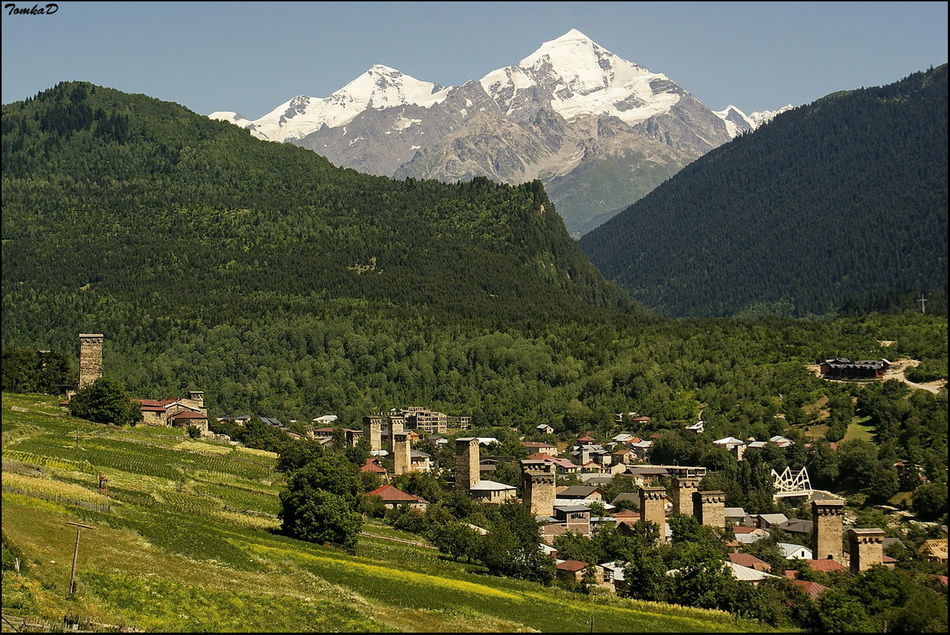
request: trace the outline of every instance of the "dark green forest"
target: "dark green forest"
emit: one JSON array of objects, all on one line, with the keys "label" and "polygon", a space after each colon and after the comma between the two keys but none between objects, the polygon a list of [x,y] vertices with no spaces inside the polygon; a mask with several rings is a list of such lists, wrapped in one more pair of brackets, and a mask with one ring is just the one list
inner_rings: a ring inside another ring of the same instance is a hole
[{"label": "dark green forest", "polygon": [[922,292],[930,299],[929,309],[947,310],[947,65],[907,77],[891,85],[837,93],[776,117],[772,122],[699,158],[644,198],[581,239],[580,245],[602,272],[658,315],[712,317],[769,313],[793,316],[861,313],[911,306]]}]

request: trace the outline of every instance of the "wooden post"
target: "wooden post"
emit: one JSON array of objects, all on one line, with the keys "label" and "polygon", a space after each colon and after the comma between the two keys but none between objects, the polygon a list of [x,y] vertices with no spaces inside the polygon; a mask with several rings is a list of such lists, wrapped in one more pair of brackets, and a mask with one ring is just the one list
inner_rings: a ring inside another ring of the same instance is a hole
[{"label": "wooden post", "polygon": [[77,562],[81,528],[93,529],[93,527],[73,522],[67,521],[67,525],[72,525],[77,527],[76,538],[72,563],[68,595],[73,595],[76,589],[75,578],[75,574]]}]

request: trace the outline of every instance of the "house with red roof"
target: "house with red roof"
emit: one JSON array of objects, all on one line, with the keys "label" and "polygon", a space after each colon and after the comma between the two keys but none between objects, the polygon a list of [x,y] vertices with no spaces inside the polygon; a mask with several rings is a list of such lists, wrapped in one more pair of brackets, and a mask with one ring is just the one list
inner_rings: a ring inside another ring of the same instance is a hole
[{"label": "house with red roof", "polygon": [[388,471],[379,463],[379,459],[376,457],[366,458],[365,464],[360,468],[360,472],[375,473],[380,475],[384,480],[388,480]]},{"label": "house with red roof", "polygon": [[830,559],[812,560],[806,560],[806,561],[814,571],[830,573],[835,572],[846,572],[849,570],[841,563],[829,558]]},{"label": "house with red roof", "polygon": [[143,421],[146,425],[185,427],[196,426],[204,437],[211,434],[208,426],[207,409],[204,404],[204,391],[189,391],[189,398],[168,398],[160,400],[144,399],[139,400]]},{"label": "house with red roof", "polygon": [[556,575],[563,580],[580,583],[583,579],[585,569],[593,565],[586,562],[574,560],[564,560],[556,563]]},{"label": "house with red roof", "polygon": [[770,573],[771,571],[771,565],[768,563],[750,554],[744,553],[729,553],[728,556],[730,561],[735,564],[745,567],[751,568],[760,571]]},{"label": "house with red roof", "polygon": [[423,511],[427,508],[428,502],[423,498],[409,494],[400,490],[389,484],[386,484],[364,495],[368,497],[377,497],[381,499],[385,507],[392,509],[396,507],[405,505]]},{"label": "house with red roof", "polygon": [[813,582],[794,579],[796,580],[792,580],[792,584],[814,600],[817,600],[822,593],[828,590],[826,586]]}]

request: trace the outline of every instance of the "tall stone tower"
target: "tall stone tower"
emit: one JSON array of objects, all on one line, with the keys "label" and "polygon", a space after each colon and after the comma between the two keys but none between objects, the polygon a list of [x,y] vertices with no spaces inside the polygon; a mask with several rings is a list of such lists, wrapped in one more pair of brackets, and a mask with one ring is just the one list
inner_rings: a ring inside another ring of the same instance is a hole
[{"label": "tall stone tower", "polygon": [[371,451],[378,451],[382,449],[381,432],[381,427],[382,419],[378,416],[367,416],[363,418],[363,426],[364,436],[368,441]]},{"label": "tall stone tower", "polygon": [[467,494],[470,490],[480,479],[480,452],[478,439],[473,437],[456,439],[455,462],[455,474],[456,490]]},{"label": "tall stone tower", "polygon": [[80,366],[78,388],[81,389],[94,382],[102,376],[103,362],[103,342],[104,336],[101,334],[80,334]]},{"label": "tall stone tower", "polygon": [[842,539],[842,524],[844,508],[844,501],[838,500],[824,500],[820,501],[814,500],[812,504],[813,536],[814,550],[813,555],[814,559],[832,559],[841,563],[843,554]]},{"label": "tall stone tower", "polygon": [[849,529],[850,561],[850,572],[857,574],[876,564],[883,564],[883,543],[885,536],[883,529],[871,528],[867,529]]},{"label": "tall stone tower", "polygon": [[692,494],[693,502],[693,513],[701,525],[715,527],[721,529],[725,529],[725,514],[724,509],[725,497],[723,491],[697,491]]},{"label": "tall stone tower", "polygon": [[698,490],[700,480],[695,477],[675,477],[673,480],[673,494],[672,492],[673,503],[672,514],[693,515],[693,501],[692,494]]},{"label": "tall stone tower", "polygon": [[665,487],[641,487],[639,491],[641,520],[645,522],[652,522],[657,524],[659,528],[659,542],[665,542],[665,534],[666,518],[665,512],[666,492]]},{"label": "tall stone tower", "polygon": [[411,442],[407,432],[397,432],[391,434],[392,444],[392,450],[394,465],[394,474],[398,476],[406,473],[410,471],[411,461]]},{"label": "tall stone tower", "polygon": [[554,503],[556,479],[554,465],[545,461],[537,460],[521,460],[523,495],[523,502],[533,516],[553,516],[554,512],[553,507]]},{"label": "tall stone tower", "polygon": [[387,447],[390,453],[394,453],[394,446],[396,434],[404,432],[405,428],[405,421],[403,417],[391,415],[386,417],[389,428],[389,433]]}]

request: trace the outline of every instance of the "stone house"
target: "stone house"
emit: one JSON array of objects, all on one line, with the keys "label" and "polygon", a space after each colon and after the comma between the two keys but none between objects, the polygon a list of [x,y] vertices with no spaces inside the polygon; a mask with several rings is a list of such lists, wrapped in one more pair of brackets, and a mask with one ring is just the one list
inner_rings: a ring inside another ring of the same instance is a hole
[{"label": "stone house", "polygon": [[557,447],[552,444],[544,442],[526,441],[521,441],[520,445],[525,448],[529,455],[537,453],[552,457],[556,457],[558,453]]},{"label": "stone house", "polygon": [[385,507],[391,509],[404,505],[422,511],[426,509],[428,503],[425,499],[409,494],[398,489],[391,485],[387,484],[365,494],[368,497],[377,497],[381,499]]},{"label": "stone house", "polygon": [[204,404],[204,393],[200,391],[190,391],[187,398],[172,398],[157,400],[143,399],[139,400],[143,422],[147,425],[186,428],[190,426],[196,426],[201,432],[202,436],[210,436],[210,432],[208,424],[207,409]]}]

